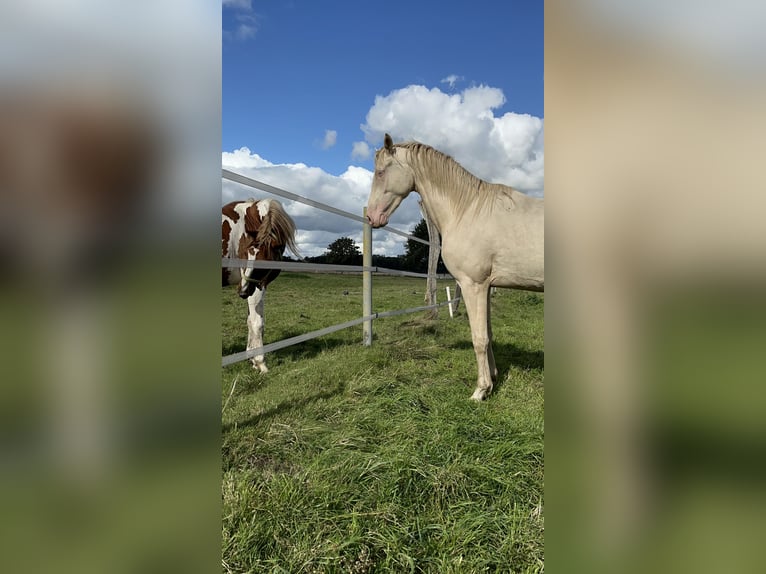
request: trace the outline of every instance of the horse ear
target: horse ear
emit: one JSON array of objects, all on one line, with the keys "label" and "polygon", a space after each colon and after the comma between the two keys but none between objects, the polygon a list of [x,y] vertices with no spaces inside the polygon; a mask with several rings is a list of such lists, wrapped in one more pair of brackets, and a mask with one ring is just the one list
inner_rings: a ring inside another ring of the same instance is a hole
[{"label": "horse ear", "polygon": [[394,146],[393,141],[391,137],[388,133],[385,133],[384,140],[384,145],[387,151],[393,154],[394,152]]}]

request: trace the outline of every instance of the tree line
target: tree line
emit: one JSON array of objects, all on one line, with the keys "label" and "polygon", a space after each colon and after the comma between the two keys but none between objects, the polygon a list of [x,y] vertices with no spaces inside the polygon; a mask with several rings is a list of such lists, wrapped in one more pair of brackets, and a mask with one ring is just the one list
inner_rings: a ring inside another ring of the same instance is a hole
[{"label": "tree line", "polygon": [[[373,266],[424,273],[428,271],[429,246],[408,238],[405,248],[405,253],[398,256],[386,256],[373,254],[372,261]],[[362,252],[352,239],[344,236],[329,244],[324,254],[318,256],[305,258],[309,262],[343,265],[362,265]],[[421,219],[409,234],[428,241],[428,232],[425,220]],[[440,256],[437,268],[437,273],[448,273]]]}]

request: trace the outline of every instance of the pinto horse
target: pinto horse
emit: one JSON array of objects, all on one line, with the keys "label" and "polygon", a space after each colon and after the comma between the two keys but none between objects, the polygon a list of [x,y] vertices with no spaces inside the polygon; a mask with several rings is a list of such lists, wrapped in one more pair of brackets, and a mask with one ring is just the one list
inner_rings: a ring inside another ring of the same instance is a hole
[{"label": "pinto horse", "polygon": [[410,192],[417,191],[421,196],[424,209],[442,236],[442,258],[447,268],[460,285],[468,314],[478,366],[478,380],[472,399],[481,401],[490,393],[498,374],[492,350],[489,293],[492,286],[538,291],[544,291],[544,213],[542,200],[530,197],[508,186],[489,183],[471,174],[450,157],[429,146],[416,142],[394,144],[390,135],[385,134],[384,147],[375,153],[375,171],[368,203],[367,217],[373,227],[385,227],[391,215]]},{"label": "pinto horse", "polygon": [[[280,261],[287,247],[297,256],[298,252],[295,243],[295,224],[278,201],[273,199],[235,201],[222,206],[222,257],[232,259],[245,259],[251,261]],[[263,310],[265,289],[280,273],[279,269],[233,268],[222,267],[222,286],[238,285],[238,295],[248,301],[248,335],[247,350],[263,346]],[[251,358],[253,367],[264,373],[268,371],[261,353]]]}]

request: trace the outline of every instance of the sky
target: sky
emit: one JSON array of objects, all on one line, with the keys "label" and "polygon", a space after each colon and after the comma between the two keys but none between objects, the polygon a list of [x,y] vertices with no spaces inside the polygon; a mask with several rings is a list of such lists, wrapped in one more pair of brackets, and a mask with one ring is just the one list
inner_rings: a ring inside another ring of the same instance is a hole
[{"label": "sky", "polygon": [[[475,175],[489,181],[503,183],[535,196],[543,197],[543,89],[543,1],[533,0],[415,1],[389,0],[385,2],[289,0],[285,1],[223,0],[222,165],[227,169],[360,215],[370,190],[375,149],[379,148],[387,131],[396,142],[415,139],[449,154]],[[304,256],[320,255],[339,236],[348,236],[361,244],[361,224],[286,200],[281,200],[298,225],[298,246]],[[390,225],[409,232],[422,218],[414,192],[393,215]],[[376,229],[373,240],[375,254],[399,255],[404,252],[405,238]],[[268,194],[223,180],[223,202]]]}]

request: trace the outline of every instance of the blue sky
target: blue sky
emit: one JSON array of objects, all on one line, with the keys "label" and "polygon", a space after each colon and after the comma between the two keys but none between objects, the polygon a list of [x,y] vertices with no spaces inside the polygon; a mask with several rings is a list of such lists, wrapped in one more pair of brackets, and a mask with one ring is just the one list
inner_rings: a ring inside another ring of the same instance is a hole
[{"label": "blue sky", "polygon": [[[383,131],[390,131],[396,140],[417,139],[449,153],[479,177],[506,183],[527,192],[542,196],[543,42],[543,1],[534,0],[495,1],[475,0],[471,2],[394,0],[384,2],[295,0],[287,1],[223,0],[223,91],[222,141],[224,166],[315,199],[357,212],[370,191],[364,174],[372,169],[371,152],[381,144]],[[417,222],[417,199],[407,199],[415,204],[403,210],[397,226],[410,227]],[[313,253],[338,229],[322,229],[324,235],[303,235]],[[309,214],[287,204],[292,215],[303,218],[298,227],[308,232],[314,225]],[[224,200],[254,194],[249,190],[237,191],[224,184]],[[378,252],[401,252],[401,242],[391,239]],[[520,155],[514,165],[505,159],[517,151]],[[527,156],[535,160],[534,166],[522,165]],[[495,158],[499,169],[489,164],[489,158]],[[299,178],[301,166],[309,171]],[[347,234],[357,237],[352,225]]]}]

